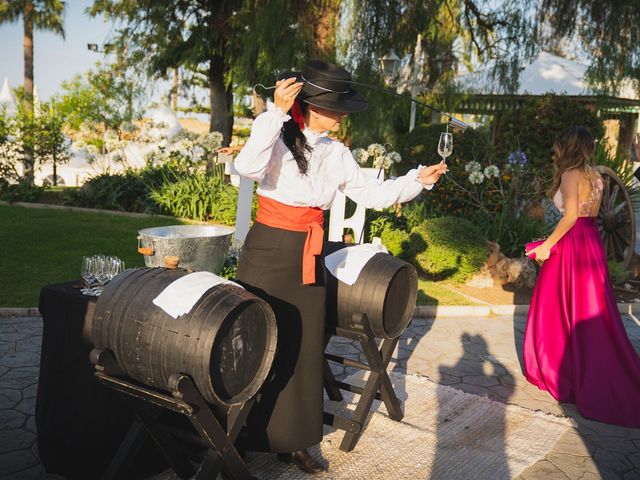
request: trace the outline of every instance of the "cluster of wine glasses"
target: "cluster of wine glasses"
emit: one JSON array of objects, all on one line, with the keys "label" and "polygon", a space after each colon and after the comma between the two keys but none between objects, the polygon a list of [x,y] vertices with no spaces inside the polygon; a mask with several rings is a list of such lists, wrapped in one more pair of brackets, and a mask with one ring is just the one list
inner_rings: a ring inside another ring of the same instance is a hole
[{"label": "cluster of wine glasses", "polygon": [[99,254],[91,256],[83,256],[82,261],[81,274],[85,285],[81,292],[86,295],[95,296],[99,296],[103,289],[104,285],[117,275],[125,270],[125,266],[123,261],[117,257]]}]

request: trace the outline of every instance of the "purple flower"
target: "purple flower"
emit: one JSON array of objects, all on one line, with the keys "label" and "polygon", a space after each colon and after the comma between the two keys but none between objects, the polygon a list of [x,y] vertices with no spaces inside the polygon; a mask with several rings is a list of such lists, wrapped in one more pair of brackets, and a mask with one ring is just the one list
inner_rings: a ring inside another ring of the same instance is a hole
[{"label": "purple flower", "polygon": [[510,153],[508,157],[508,162],[512,165],[518,164],[521,165],[525,165],[527,162],[527,158],[525,153],[519,150]]}]

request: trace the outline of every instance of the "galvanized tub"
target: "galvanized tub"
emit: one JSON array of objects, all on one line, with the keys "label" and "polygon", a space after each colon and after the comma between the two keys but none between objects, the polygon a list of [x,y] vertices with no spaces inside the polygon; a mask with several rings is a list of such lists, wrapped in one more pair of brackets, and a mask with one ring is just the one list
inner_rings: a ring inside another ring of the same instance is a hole
[{"label": "galvanized tub", "polygon": [[203,225],[177,225],[142,229],[138,233],[138,252],[143,253],[146,267],[165,267],[165,257],[178,257],[178,267],[194,271],[208,271],[214,273],[219,273],[226,259],[234,229],[230,227]]}]

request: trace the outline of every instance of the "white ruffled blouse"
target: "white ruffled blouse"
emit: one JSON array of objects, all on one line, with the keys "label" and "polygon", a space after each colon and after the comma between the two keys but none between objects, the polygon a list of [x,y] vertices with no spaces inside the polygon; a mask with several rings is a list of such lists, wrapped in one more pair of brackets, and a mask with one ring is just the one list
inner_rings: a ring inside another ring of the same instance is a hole
[{"label": "white ruffled blouse", "polygon": [[423,167],[413,169],[403,176],[380,183],[375,179],[365,176],[348,148],[341,143],[329,138],[326,132],[318,134],[306,128],[303,133],[313,150],[307,156],[309,163],[307,174],[302,175],[293,156],[281,138],[281,127],[290,117],[276,107],[259,115],[254,121],[249,139],[235,159],[235,167],[239,174],[252,179],[258,182],[258,194],[291,206],[308,206],[329,209],[337,191],[341,191],[357,203],[369,208],[381,208],[412,200],[425,188],[430,189],[434,185],[423,185],[418,178],[418,173]]}]

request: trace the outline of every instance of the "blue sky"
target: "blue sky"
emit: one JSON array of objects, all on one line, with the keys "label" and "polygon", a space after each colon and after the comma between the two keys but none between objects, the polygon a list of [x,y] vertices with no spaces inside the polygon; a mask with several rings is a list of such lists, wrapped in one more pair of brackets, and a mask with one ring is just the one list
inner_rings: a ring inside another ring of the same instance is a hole
[{"label": "blue sky", "polygon": [[[94,2],[90,0],[68,0],[65,15],[65,39],[48,32],[38,30],[34,32],[34,77],[40,99],[45,100],[59,91],[62,82],[93,67],[96,62],[104,60],[103,55],[87,50],[87,43],[103,44],[111,32],[112,26],[104,22],[101,17],[91,18],[83,12]],[[0,25],[0,83],[6,76],[9,80],[10,86],[14,88],[23,84],[23,26],[21,20],[17,23]]]}]

